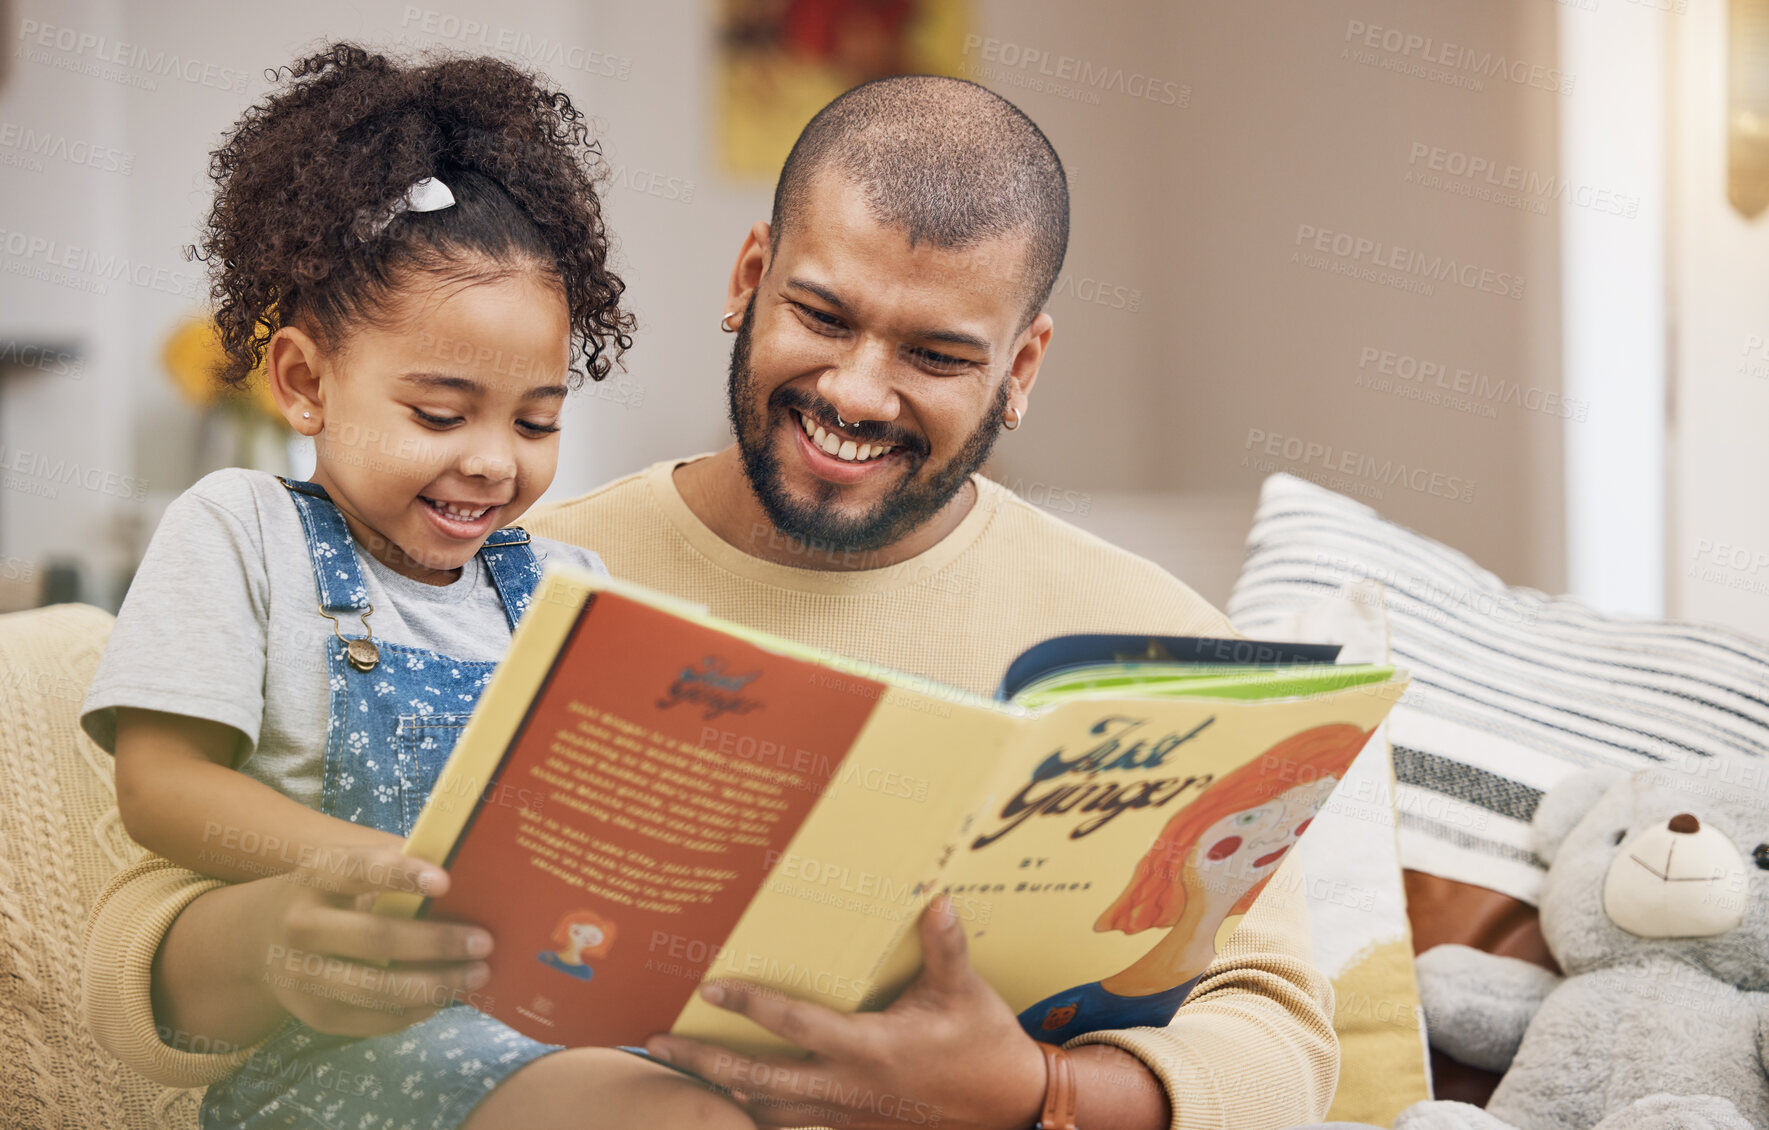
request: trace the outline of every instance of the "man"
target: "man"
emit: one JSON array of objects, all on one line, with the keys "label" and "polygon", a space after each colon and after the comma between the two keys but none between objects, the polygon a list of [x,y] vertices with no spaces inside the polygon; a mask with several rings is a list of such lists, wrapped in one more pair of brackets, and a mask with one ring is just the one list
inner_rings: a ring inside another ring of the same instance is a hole
[{"label": "man", "polygon": [[[783,169],[770,222],[754,225],[738,254],[720,327],[734,332],[728,403],[736,444],[711,456],[667,462],[532,516],[533,532],[597,549],[614,574],[694,600],[731,619],[986,694],[1022,648],[1065,631],[1227,634],[1223,616],[1162,570],[1035,510],[977,474],[1002,431],[1020,427],[1054,324],[1043,310],[1067,249],[1067,190],[1060,161],[1040,131],[1005,100],[961,80],[914,77],[869,83],[837,99],[808,125]],[[1056,1081],[1004,1002],[967,967],[962,934],[938,908],[922,924],[927,960],[921,979],[885,1012],[852,1017],[728,985],[719,1001],[813,1050],[812,1061],[756,1061],[668,1036],[652,1040],[650,1053],[729,1088],[747,1116],[769,1125],[881,1126],[938,1117],[944,1126],[1031,1127]],[[1337,1075],[1329,986],[1308,964],[1301,908],[1274,889],[1243,925],[1168,1028],[1094,1033],[1072,1042],[1079,1126],[1282,1127],[1323,1118]],[[398,1027],[385,1012],[334,1000],[323,975],[241,1020],[184,1005],[202,995],[204,922],[223,899],[248,897],[160,864],[147,864],[114,883],[91,922],[87,998],[122,1003],[89,1011],[102,1040],[157,1077],[193,1083],[217,1077],[239,1058],[172,1051],[167,1027],[261,1037],[273,1003],[326,1030],[359,1035]],[[585,1072],[668,1072],[603,1049],[574,1049],[535,1060],[482,1101],[467,1124],[475,1130],[523,1118],[525,1088],[580,1085]],[[368,943],[347,895],[373,885],[279,901],[270,940],[299,936],[309,950],[358,958],[395,951]],[[467,965],[465,942],[442,923],[414,922],[404,937],[445,969]]]}]

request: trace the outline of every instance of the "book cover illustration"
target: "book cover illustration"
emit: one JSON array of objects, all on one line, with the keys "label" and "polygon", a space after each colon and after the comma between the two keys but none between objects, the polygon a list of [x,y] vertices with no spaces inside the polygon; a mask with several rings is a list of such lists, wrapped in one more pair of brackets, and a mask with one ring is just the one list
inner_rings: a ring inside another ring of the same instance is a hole
[{"label": "book cover illustration", "polygon": [[[1116,898],[1093,920],[1092,931],[1135,935],[1160,929],[1158,942],[1132,964],[1101,979],[1056,992],[1019,1012],[1022,1025],[1034,1039],[1060,1043],[1091,1030],[1167,1025],[1217,954],[1217,938],[1228,919],[1246,913],[1371,735],[1352,724],[1329,724],[1298,733],[1205,788],[1196,801],[1170,816]],[[1274,766],[1291,768],[1294,772],[1271,772]]]}]

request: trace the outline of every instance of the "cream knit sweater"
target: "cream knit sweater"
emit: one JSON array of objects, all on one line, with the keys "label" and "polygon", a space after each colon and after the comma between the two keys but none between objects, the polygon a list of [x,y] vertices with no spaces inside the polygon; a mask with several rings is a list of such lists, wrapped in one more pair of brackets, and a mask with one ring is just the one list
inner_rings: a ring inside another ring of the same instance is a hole
[{"label": "cream knit sweater", "polygon": [[[576,499],[537,510],[523,523],[532,533],[596,549],[614,575],[704,604],[721,617],[987,694],[1014,655],[1035,642],[1061,633],[1118,631],[1226,635],[1233,631],[1219,612],[1158,567],[1055,519],[979,476],[977,504],[950,535],[911,561],[887,568],[834,571],[774,565],[722,540],[690,511],[672,482],[672,462],[659,464]],[[1309,963],[1308,925],[1297,882],[1273,882],[1168,1027],[1092,1033],[1070,1043],[1111,1043],[1138,1055],[1164,1081],[1174,1108],[1174,1130],[1279,1130],[1325,1117],[1339,1069],[1331,986]],[[116,878],[89,920],[85,979],[88,1020],[101,1043],[145,1075],[174,1085],[203,1085],[230,1073],[247,1055],[196,1054],[164,1045],[155,1032],[149,993],[152,959],[161,939],[185,904],[216,884],[161,860],[150,858]],[[764,526],[753,537],[777,537]]]}]

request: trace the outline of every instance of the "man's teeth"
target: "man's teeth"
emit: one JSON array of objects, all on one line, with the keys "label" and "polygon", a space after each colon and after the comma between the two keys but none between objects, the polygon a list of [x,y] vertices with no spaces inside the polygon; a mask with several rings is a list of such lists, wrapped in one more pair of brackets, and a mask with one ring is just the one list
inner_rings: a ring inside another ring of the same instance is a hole
[{"label": "man's teeth", "polygon": [[483,507],[475,509],[466,509],[432,499],[423,500],[433,508],[447,516],[461,521],[473,521],[484,515],[491,507]]},{"label": "man's teeth", "polygon": [[844,439],[835,433],[830,432],[801,413],[799,416],[802,428],[813,443],[826,453],[843,461],[863,462],[882,457],[895,450],[896,445],[876,444],[858,444],[854,441]]}]

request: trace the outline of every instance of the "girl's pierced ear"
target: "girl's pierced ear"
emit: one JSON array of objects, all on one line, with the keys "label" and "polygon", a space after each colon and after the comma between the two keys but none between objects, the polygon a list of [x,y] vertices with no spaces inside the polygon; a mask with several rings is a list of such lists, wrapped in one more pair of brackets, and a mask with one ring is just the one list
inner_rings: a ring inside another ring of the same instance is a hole
[{"label": "girl's pierced ear", "polygon": [[311,419],[311,413],[306,411],[305,410],[302,414],[303,419]]}]

